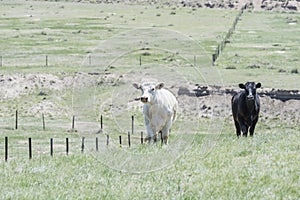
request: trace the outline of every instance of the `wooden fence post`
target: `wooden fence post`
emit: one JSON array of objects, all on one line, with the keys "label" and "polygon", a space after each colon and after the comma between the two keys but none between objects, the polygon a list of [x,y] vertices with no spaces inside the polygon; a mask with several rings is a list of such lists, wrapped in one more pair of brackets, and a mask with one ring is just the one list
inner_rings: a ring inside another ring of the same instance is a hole
[{"label": "wooden fence post", "polygon": [[141,67],[142,65],[142,57],[141,55],[139,59],[140,65]]},{"label": "wooden fence post", "polygon": [[130,148],[131,146],[130,133],[131,132],[128,132],[128,144]]},{"label": "wooden fence post", "polygon": [[132,135],[134,132],[134,116],[132,114]]},{"label": "wooden fence post", "polygon": [[5,160],[7,163],[8,157],[8,137],[5,137]]},{"label": "wooden fence post", "polygon": [[44,114],[42,114],[42,117],[43,129],[45,132],[45,121]]},{"label": "wooden fence post", "polygon": [[119,138],[119,142],[121,148],[122,146],[122,138],[120,134]]},{"label": "wooden fence post", "polygon": [[66,138],[66,155],[68,155],[69,151],[69,138]]},{"label": "wooden fence post", "polygon": [[15,128],[17,131],[18,127],[18,110],[16,110],[15,121]]},{"label": "wooden fence post", "polygon": [[212,65],[213,67],[216,59],[216,54],[212,54]]},{"label": "wooden fence post", "polygon": [[143,144],[143,131],[141,131],[141,144]]},{"label": "wooden fence post", "polygon": [[75,115],[73,115],[72,122],[72,131],[76,130],[75,129]]},{"label": "wooden fence post", "polygon": [[101,114],[100,119],[100,127],[102,131],[103,129],[103,116]]},{"label": "wooden fence post", "polygon": [[47,68],[48,64],[48,55],[46,55],[45,62],[46,62],[45,65]]},{"label": "wooden fence post", "polygon": [[84,151],[84,143],[85,137],[82,137],[82,141],[81,150],[82,154]]},{"label": "wooden fence post", "polygon": [[96,151],[98,151],[98,137],[96,137]]},{"label": "wooden fence post", "polygon": [[109,143],[109,135],[107,133],[107,143],[106,143],[108,147]]},{"label": "wooden fence post", "polygon": [[50,156],[53,157],[53,138],[50,138]]},{"label": "wooden fence post", "polygon": [[29,158],[31,161],[32,157],[32,147],[31,138],[28,138],[29,150]]}]

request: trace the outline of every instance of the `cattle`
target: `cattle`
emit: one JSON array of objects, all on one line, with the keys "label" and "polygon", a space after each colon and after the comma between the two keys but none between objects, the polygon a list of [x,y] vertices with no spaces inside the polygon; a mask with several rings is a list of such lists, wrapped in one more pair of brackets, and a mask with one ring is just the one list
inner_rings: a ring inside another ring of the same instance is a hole
[{"label": "cattle", "polygon": [[[141,84],[137,83],[133,83],[133,86],[137,89],[141,90],[142,94],[140,98],[138,98],[143,104],[143,112],[145,124],[148,136],[148,143],[155,142],[161,138],[165,144],[167,144],[170,130],[171,127],[176,118],[176,113],[178,109],[178,102],[175,96],[168,90],[164,88],[164,83],[160,83],[156,84],[152,82],[147,82]],[[157,137],[158,133],[161,133],[161,137]]]},{"label": "cattle", "polygon": [[260,106],[260,102],[258,94],[256,93],[256,89],[261,87],[261,83],[249,82],[245,84],[239,83],[239,87],[245,91],[241,91],[234,95],[231,100],[232,110],[233,117],[236,129],[236,133],[239,138],[242,130],[243,136],[247,137],[248,131],[249,129],[250,136],[253,136],[255,127],[259,117]]}]

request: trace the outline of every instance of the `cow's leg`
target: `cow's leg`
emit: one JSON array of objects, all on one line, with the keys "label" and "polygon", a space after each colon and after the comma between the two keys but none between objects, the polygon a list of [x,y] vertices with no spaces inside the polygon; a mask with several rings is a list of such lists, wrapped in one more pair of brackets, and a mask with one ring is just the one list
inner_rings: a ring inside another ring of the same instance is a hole
[{"label": "cow's leg", "polygon": [[246,124],[242,124],[241,127],[243,134],[244,137],[247,137],[248,129],[249,128]]},{"label": "cow's leg", "polygon": [[162,135],[162,131],[159,131],[158,134],[155,135],[156,140],[154,141],[159,142],[163,140]]},{"label": "cow's leg", "polygon": [[245,122],[242,116],[238,115],[238,119],[237,117],[240,126],[240,130],[242,131],[244,137],[247,137],[248,129],[249,127]]},{"label": "cow's leg", "polygon": [[145,123],[147,131],[148,138],[147,138],[149,145],[152,141],[153,139],[153,142],[155,138],[154,137],[154,133],[150,125],[150,123],[149,119],[145,117]]},{"label": "cow's leg", "polygon": [[162,139],[164,144],[168,144],[169,130],[168,128],[163,128],[162,133]]},{"label": "cow's leg", "polygon": [[234,119],[234,122],[235,124],[237,137],[240,137],[241,133],[240,125],[238,121]]},{"label": "cow's leg", "polygon": [[158,140],[159,142],[159,137],[157,133],[155,131],[153,138],[153,142],[156,143]]},{"label": "cow's leg", "polygon": [[156,138],[156,137],[153,131],[150,126],[145,127],[147,128],[148,139],[148,143],[151,143],[152,141],[155,142]]},{"label": "cow's leg", "polygon": [[162,137],[164,144],[168,144],[168,140],[170,128],[172,124],[172,119],[170,118],[162,130]]},{"label": "cow's leg", "polygon": [[255,127],[258,120],[258,118],[256,118],[253,122],[251,126],[250,125],[249,133],[250,131],[250,136],[253,136],[254,134]]}]

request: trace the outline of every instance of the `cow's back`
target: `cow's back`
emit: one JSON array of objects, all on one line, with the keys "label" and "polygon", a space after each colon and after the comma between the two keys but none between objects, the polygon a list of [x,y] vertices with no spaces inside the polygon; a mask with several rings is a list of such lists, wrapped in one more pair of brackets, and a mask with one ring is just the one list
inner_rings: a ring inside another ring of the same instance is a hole
[{"label": "cow's back", "polygon": [[156,103],[163,105],[169,108],[177,107],[178,105],[177,99],[176,98],[173,93],[170,92],[170,91],[163,88],[157,91]]}]

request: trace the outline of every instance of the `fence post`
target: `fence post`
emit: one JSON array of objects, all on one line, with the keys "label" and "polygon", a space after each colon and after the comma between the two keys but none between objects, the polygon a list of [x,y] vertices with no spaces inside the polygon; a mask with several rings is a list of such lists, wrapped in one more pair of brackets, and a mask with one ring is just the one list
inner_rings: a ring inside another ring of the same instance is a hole
[{"label": "fence post", "polygon": [[119,138],[119,142],[121,148],[122,146],[122,139],[120,134]]},{"label": "fence post", "polygon": [[89,55],[89,65],[91,65],[91,55]]},{"label": "fence post", "polygon": [[43,129],[45,132],[45,121],[44,114],[42,114],[42,117]]},{"label": "fence post", "polygon": [[143,131],[141,131],[141,144],[143,144]]},{"label": "fence post", "polygon": [[130,134],[130,132],[128,132],[128,143],[129,147],[131,147]]},{"label": "fence post", "polygon": [[18,127],[18,110],[16,110],[15,123],[15,128],[17,131]]},{"label": "fence post", "polygon": [[216,54],[212,54],[212,65],[213,67],[216,59]]},{"label": "fence post", "polygon": [[48,64],[48,55],[46,55],[46,60],[45,58],[46,62],[45,60],[46,63],[45,65],[47,68]]},{"label": "fence post", "polygon": [[141,67],[142,65],[142,57],[141,55],[139,59],[140,65]]},{"label": "fence post", "polygon": [[96,151],[98,151],[98,137],[96,137]]},{"label": "fence post", "polygon": [[109,144],[109,135],[107,133],[107,147]]},{"label": "fence post", "polygon": [[32,147],[31,138],[28,138],[29,148],[29,158],[31,161],[32,157]]},{"label": "fence post", "polygon": [[50,156],[53,157],[53,138],[50,138]]},{"label": "fence post", "polygon": [[66,138],[66,155],[68,155],[69,151],[69,138]]},{"label": "fence post", "polygon": [[100,119],[100,127],[102,131],[103,129],[103,116],[101,114]]},{"label": "fence post", "polygon": [[5,160],[7,163],[8,157],[8,137],[5,137]]},{"label": "fence post", "polygon": [[134,116],[132,114],[132,135],[134,132]]},{"label": "fence post", "polygon": [[82,137],[82,141],[81,150],[82,154],[84,151],[84,143],[85,137]]},{"label": "fence post", "polygon": [[75,115],[73,115],[72,122],[72,131],[74,131],[75,127]]}]

